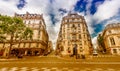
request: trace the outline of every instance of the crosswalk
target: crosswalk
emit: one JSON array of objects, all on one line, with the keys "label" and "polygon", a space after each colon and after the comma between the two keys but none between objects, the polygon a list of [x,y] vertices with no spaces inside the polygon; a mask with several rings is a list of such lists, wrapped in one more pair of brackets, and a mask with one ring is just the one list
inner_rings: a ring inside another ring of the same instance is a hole
[{"label": "crosswalk", "polygon": [[99,68],[81,68],[83,69],[79,68],[66,68],[68,67],[63,68],[59,68],[55,67],[51,68],[44,67],[42,68],[32,67],[33,68],[28,67],[2,67],[4,68],[0,68],[0,71],[120,71],[120,69],[106,68],[107,69]]}]

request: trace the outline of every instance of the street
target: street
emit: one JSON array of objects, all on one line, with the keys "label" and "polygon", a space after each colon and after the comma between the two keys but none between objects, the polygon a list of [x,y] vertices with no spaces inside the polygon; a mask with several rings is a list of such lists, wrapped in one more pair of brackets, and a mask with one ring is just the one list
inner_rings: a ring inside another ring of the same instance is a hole
[{"label": "street", "polygon": [[[68,59],[61,57],[60,57],[53,55],[50,55],[46,56],[41,56],[25,57],[21,59],[13,58],[15,59],[1,59],[0,62],[0,71],[120,71],[120,62],[119,60],[120,57],[116,59],[118,59],[118,60],[113,60],[115,57],[112,59],[111,60],[113,61],[108,61],[111,59],[108,57],[103,57],[103,60],[100,56],[99,58],[97,57],[95,57],[91,59],[87,58],[89,59],[77,59],[79,60],[73,59]],[[101,58],[101,62],[99,59]]]}]

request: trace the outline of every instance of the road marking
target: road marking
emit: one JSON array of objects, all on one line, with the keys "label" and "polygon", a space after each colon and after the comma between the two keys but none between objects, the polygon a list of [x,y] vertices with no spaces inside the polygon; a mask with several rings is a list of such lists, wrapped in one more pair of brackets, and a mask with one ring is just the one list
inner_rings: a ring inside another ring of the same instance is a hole
[{"label": "road marking", "polygon": [[60,69],[56,67],[50,68],[45,67],[41,68],[33,67],[34,68],[26,67],[21,67],[23,68],[15,67],[10,68],[12,67],[4,67],[0,69],[0,71],[19,71],[17,70],[22,71],[120,71],[120,69],[106,68],[102,69],[104,68],[73,68],[75,67],[71,68],[65,67],[64,68],[60,68]]},{"label": "road marking", "polygon": [[14,71],[18,70],[18,67],[14,67],[9,70],[10,71]]},{"label": "road marking", "polygon": [[8,67],[3,67],[5,68],[0,69],[0,71],[8,71]]},{"label": "road marking", "polygon": [[28,67],[23,67],[19,69],[21,69],[21,71],[27,71],[28,69]]},{"label": "road marking", "polygon": [[41,70],[36,67],[32,68],[31,67],[32,71],[37,71]]}]

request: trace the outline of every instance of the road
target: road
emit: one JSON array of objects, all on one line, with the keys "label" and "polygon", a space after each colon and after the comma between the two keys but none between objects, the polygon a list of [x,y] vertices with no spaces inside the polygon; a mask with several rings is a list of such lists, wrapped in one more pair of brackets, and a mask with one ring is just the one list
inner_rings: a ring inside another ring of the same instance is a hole
[{"label": "road", "polygon": [[50,56],[45,56],[29,57],[25,57],[22,59],[6,59],[8,60],[4,59],[2,60],[1,58],[0,63],[0,71],[120,71],[120,61],[118,61],[114,60],[110,62],[110,60],[109,62],[110,58],[105,58],[105,60],[101,58],[102,61],[99,60],[100,58],[95,57],[91,59],[77,59],[79,60],[73,59],[68,59],[59,57],[52,55],[48,55]]}]

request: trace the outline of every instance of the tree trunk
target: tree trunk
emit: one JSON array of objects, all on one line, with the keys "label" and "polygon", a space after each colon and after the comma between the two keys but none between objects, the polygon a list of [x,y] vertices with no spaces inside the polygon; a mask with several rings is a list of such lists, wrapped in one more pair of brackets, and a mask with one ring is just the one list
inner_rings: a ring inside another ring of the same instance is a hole
[{"label": "tree trunk", "polygon": [[11,53],[11,49],[13,45],[13,42],[14,34],[11,34],[10,41],[10,45],[7,58],[10,58]]}]

